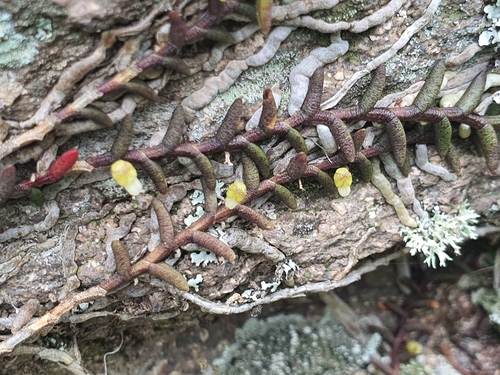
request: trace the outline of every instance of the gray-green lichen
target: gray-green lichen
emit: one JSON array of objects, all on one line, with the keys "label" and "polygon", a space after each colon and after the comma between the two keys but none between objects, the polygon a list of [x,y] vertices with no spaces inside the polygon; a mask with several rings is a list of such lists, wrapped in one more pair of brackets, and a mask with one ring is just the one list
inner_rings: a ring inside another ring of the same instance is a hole
[{"label": "gray-green lichen", "polygon": [[414,359],[413,359],[408,362],[408,363],[401,366],[401,374],[404,375],[428,375],[429,373],[430,372],[426,371],[425,366]]},{"label": "gray-green lichen", "polygon": [[[460,375],[460,373],[453,368],[442,355],[431,355],[427,356],[421,355],[416,358],[411,360],[407,363],[401,365],[400,372],[401,375]],[[424,362],[429,362],[433,365],[421,363]]]},{"label": "gray-green lichen", "polygon": [[480,305],[488,314],[489,319],[496,329],[500,331],[500,296],[495,290],[486,288],[481,288],[473,292],[471,296],[474,303]]},{"label": "gray-green lichen", "polygon": [[287,108],[290,92],[288,78],[292,69],[299,61],[299,57],[297,53],[292,51],[279,51],[264,67],[250,68],[247,71],[243,72],[234,85],[225,92],[219,95],[206,109],[211,110],[221,107],[226,107],[231,104],[238,98],[243,98],[246,103],[258,103],[262,98],[263,89],[277,84],[282,86],[282,99],[280,108]]},{"label": "gray-green lichen", "polygon": [[380,343],[380,336],[373,336],[364,348],[351,337],[339,323],[327,312],[323,318],[317,323],[312,320],[297,314],[272,316],[266,319],[249,319],[242,328],[237,330],[235,343],[224,350],[221,357],[215,359],[205,374],[222,375],[240,374],[283,375],[288,374],[303,375],[365,374],[369,373],[364,368]]},{"label": "gray-green lichen", "polygon": [[[38,54],[38,40],[36,37],[26,36],[20,33],[16,32],[15,25],[11,14],[4,12],[0,12],[0,68],[7,68],[16,69],[27,65],[34,61],[35,56]],[[50,30],[46,22],[41,21],[38,35],[42,41],[48,38]]]},{"label": "gray-green lichen", "polygon": [[480,46],[494,45],[500,43],[500,0],[498,0],[495,5],[487,5],[484,9],[484,11],[487,15],[487,19],[492,23],[480,34],[478,42]]},{"label": "gray-green lichen", "polygon": [[469,208],[468,204],[465,200],[456,215],[449,215],[439,210],[439,206],[433,209],[433,215],[427,219],[419,221],[417,228],[413,229],[405,227],[401,228],[399,234],[405,238],[406,246],[410,248],[410,254],[413,255],[420,253],[426,257],[424,261],[429,267],[436,268],[436,262],[439,258],[439,265],[442,267],[446,266],[446,261],[452,259],[447,252],[448,247],[453,248],[455,254],[460,254],[460,248],[459,244],[468,238],[474,239],[478,237],[475,231],[475,225],[479,215]]}]

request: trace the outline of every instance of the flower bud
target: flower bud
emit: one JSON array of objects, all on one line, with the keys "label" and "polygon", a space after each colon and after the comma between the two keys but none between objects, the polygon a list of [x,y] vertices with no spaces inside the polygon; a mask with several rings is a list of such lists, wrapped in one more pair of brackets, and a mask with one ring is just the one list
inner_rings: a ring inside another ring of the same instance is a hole
[{"label": "flower bud", "polygon": [[241,181],[234,181],[229,187],[226,196],[225,202],[225,206],[229,209],[234,209],[245,197],[247,193],[246,185]]},{"label": "flower bud", "polygon": [[137,172],[134,166],[129,162],[120,159],[111,165],[111,174],[113,178],[118,184],[126,189],[129,194],[134,196],[140,194],[143,188],[141,182],[137,178]]},{"label": "flower bud", "polygon": [[338,189],[339,193],[342,197],[347,197],[350,193],[350,187],[352,183],[352,175],[347,168],[343,167],[337,169],[334,175],[334,181],[335,185]]}]

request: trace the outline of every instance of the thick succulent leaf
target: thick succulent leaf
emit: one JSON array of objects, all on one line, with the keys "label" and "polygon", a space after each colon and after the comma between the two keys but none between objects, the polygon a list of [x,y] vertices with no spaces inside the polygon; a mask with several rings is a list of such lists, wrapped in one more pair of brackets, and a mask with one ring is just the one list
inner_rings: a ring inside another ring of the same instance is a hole
[{"label": "thick succulent leaf", "polygon": [[111,148],[111,152],[113,156],[117,159],[121,159],[125,154],[129,148],[131,144],[134,132],[134,119],[132,115],[127,115],[122,121],[121,128],[119,130]]},{"label": "thick succulent leaf", "polygon": [[290,162],[286,169],[287,173],[291,178],[295,180],[298,179],[303,176],[305,169],[306,171],[307,165],[307,156],[302,152],[298,154],[290,161]]},{"label": "thick succulent leaf", "polygon": [[243,107],[243,103],[240,97],[233,102],[228,111],[219,128],[215,137],[218,147],[223,147],[227,145],[234,137],[236,133],[239,120],[240,120]]},{"label": "thick succulent leaf", "polygon": [[441,121],[433,124],[435,137],[435,143],[438,153],[442,159],[445,157],[451,144],[452,129],[451,124],[448,118],[444,117]]},{"label": "thick succulent leaf", "polygon": [[263,104],[261,116],[259,122],[258,127],[262,130],[267,134],[272,134],[277,118],[277,112],[276,103],[271,89],[265,88],[263,93],[263,100],[262,104]]},{"label": "thick succulent leaf", "polygon": [[224,243],[213,236],[207,233],[199,231],[192,231],[191,238],[192,242],[209,250],[213,252],[217,255],[222,257],[230,261],[234,261],[236,259],[236,255],[232,249]]},{"label": "thick succulent leaf", "polygon": [[291,192],[286,188],[281,185],[275,184],[275,188],[272,192],[274,196],[282,202],[288,207],[292,209],[296,209],[297,207],[297,202],[295,198]]},{"label": "thick succulent leaf", "polygon": [[186,280],[182,274],[171,266],[165,263],[151,263],[148,268],[148,272],[153,275],[166,282],[172,285],[178,289],[184,291],[189,291],[189,286]]},{"label": "thick succulent leaf", "polygon": [[464,115],[467,115],[473,112],[475,108],[479,105],[485,87],[487,72],[483,71],[478,74],[472,81],[462,96],[455,105],[463,111]]},{"label": "thick succulent leaf", "polygon": [[173,242],[175,233],[174,232],[173,223],[170,215],[162,202],[156,198],[153,198],[151,204],[156,214],[158,220],[160,237],[161,242],[165,246],[169,246]]},{"label": "thick succulent leaf", "polygon": [[258,188],[260,183],[259,172],[255,164],[250,157],[243,153],[242,154],[242,159],[241,159],[243,167],[243,178],[244,182],[247,187],[248,191],[256,191]]},{"label": "thick succulent leaf", "polygon": [[121,242],[117,240],[111,242],[112,249],[115,260],[116,268],[116,272],[123,277],[130,278],[130,271],[131,267],[129,254]]},{"label": "thick succulent leaf", "polygon": [[364,112],[368,112],[371,108],[373,108],[382,95],[383,90],[385,86],[386,75],[386,71],[385,64],[381,64],[375,71],[373,75],[372,79],[365,92],[358,104],[358,105]]},{"label": "thick succulent leaf", "polygon": [[297,153],[302,153],[306,154],[308,153],[308,149],[304,139],[300,133],[295,129],[290,127],[290,130],[286,133],[285,137],[290,143]]},{"label": "thick succulent leaf", "polygon": [[162,141],[163,144],[170,153],[181,143],[183,135],[185,123],[185,116],[184,111],[181,105],[178,105],[174,111],[170,120],[168,128],[166,133]]},{"label": "thick succulent leaf", "polygon": [[323,68],[317,68],[309,80],[308,90],[301,108],[302,112],[307,115],[308,118],[312,118],[320,109],[322,98],[323,87],[324,81],[324,75]]},{"label": "thick succulent leaf", "polygon": [[113,122],[109,116],[99,108],[92,106],[88,106],[82,109],[76,113],[74,117],[86,119],[91,120],[107,128],[113,128]]},{"label": "thick succulent leaf", "polygon": [[271,175],[270,167],[269,162],[266,155],[258,145],[251,143],[249,143],[243,151],[250,157],[257,167],[259,171],[261,176],[265,179],[270,177]]},{"label": "thick succulent leaf", "polygon": [[485,124],[481,129],[477,130],[477,134],[482,148],[488,169],[495,175],[499,165],[498,140],[494,128],[489,124]]},{"label": "thick succulent leaf", "polygon": [[262,215],[253,209],[247,206],[243,205],[237,205],[236,210],[237,214],[244,219],[253,223],[257,225],[259,228],[267,230],[272,230],[274,227],[273,223],[267,218]]},{"label": "thick succulent leaf", "polygon": [[429,108],[432,106],[440,90],[441,85],[445,74],[446,68],[444,61],[437,61],[429,73],[426,79],[422,88],[413,102],[413,105],[417,107],[421,112],[425,112]]}]

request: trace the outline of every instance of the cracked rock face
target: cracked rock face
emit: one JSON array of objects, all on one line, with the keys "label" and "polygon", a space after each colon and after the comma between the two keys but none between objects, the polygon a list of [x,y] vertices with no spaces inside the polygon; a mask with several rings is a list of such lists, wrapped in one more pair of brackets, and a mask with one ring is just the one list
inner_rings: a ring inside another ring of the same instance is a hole
[{"label": "cracked rock face", "polygon": [[[294,256],[299,263],[306,265],[303,269],[310,271],[311,280],[328,279],[336,269],[340,269],[350,247],[358,241],[361,233],[370,227],[379,228],[385,234],[364,242],[360,252],[362,258],[374,252],[380,252],[398,242],[397,230],[398,224],[397,220],[392,221],[393,209],[382,204],[383,200],[372,186],[364,184],[355,184],[350,198],[332,202],[327,198],[317,199],[299,198],[299,208],[297,212],[278,210],[276,230],[263,232],[252,229],[259,236],[279,248],[288,256]],[[60,219],[50,233],[34,233],[13,244],[6,243],[6,249],[19,249],[11,252],[4,252],[4,261],[24,252],[26,248],[34,245],[56,240],[63,234],[65,225],[76,218],[92,217],[80,223],[76,243],[77,261],[80,275],[85,274],[84,269],[92,268],[86,263],[99,264],[107,259],[103,238],[107,232],[116,228],[122,215],[132,212],[137,216],[130,226],[130,233],[125,233],[123,239],[132,256],[140,253],[147,242],[150,224],[147,199],[140,197],[136,204],[128,199],[126,194],[104,175],[104,180],[79,188],[70,187],[60,192],[56,199],[60,210]],[[446,54],[452,39],[460,37],[454,32],[447,31],[444,24],[440,26],[441,18],[437,17],[418,38],[419,44],[411,41],[412,51],[394,59],[392,63],[400,80],[415,79],[420,69],[425,68],[425,64],[416,63],[421,57],[420,53],[435,49],[435,34],[439,31],[448,36],[435,53]],[[79,18],[80,22],[97,24],[117,6],[123,6],[126,2],[87,3],[84,7],[79,1],[59,2],[69,19],[54,26],[55,31],[68,24],[68,20]],[[395,19],[376,27],[370,31],[370,54],[377,54],[376,49],[381,49],[394,41],[399,29],[404,27],[402,20],[418,16],[419,8],[405,8],[398,13]],[[34,205],[26,201],[18,201],[3,208],[5,228],[40,222],[44,214]],[[136,145],[140,146],[164,121],[164,105],[150,105],[138,112],[139,130]],[[356,68],[355,60],[344,57],[326,69],[325,97],[339,88],[345,80],[350,78]],[[70,140],[70,144],[79,146],[83,156],[96,152],[95,147],[108,148],[113,136],[112,132],[105,131],[98,134],[86,134]],[[443,188],[417,191],[428,206],[447,202],[447,193],[453,192],[454,184],[441,184]],[[300,42],[313,46],[315,42],[313,35],[298,30],[284,41],[279,51],[300,51]],[[171,90],[186,90],[186,85],[195,85],[206,77],[200,73],[184,80],[172,81]],[[424,186],[436,186],[437,178],[415,170],[414,182]],[[363,50],[364,37],[360,37],[355,46],[347,55],[357,54],[359,60],[367,51]],[[466,28],[478,21],[463,10],[458,22]],[[240,59],[246,52],[243,46],[246,42],[227,52],[230,59]],[[178,230],[182,227],[184,211],[180,209],[173,217]],[[327,272],[315,270],[315,261],[322,264],[331,263],[334,269]],[[202,53],[194,56],[192,62],[200,64],[207,56]],[[319,248],[328,250],[311,258],[310,250]],[[20,102],[10,106],[10,111],[21,111]],[[473,164],[468,163],[473,172],[481,169],[481,163],[474,169]],[[460,179],[457,183],[461,188],[468,183]],[[490,201],[481,202],[481,208],[487,207]],[[108,204],[115,207],[110,215],[110,207],[103,208]],[[29,95],[44,94],[30,90]],[[88,279],[96,281],[100,278],[96,275]],[[466,40],[473,35],[459,35]],[[181,206],[191,204],[185,199]],[[129,209],[119,209],[124,205],[129,205]],[[16,297],[20,300],[29,297],[30,291],[26,297]],[[333,73],[342,71],[342,77]],[[9,72],[17,78],[22,75]],[[171,168],[174,176],[178,169]],[[221,105],[220,113],[227,107]],[[196,120],[190,127],[196,126]]]},{"label": "cracked rock face", "polygon": [[[147,176],[139,174],[148,193],[132,199],[111,180],[107,171],[97,170],[86,176],[42,189],[58,205],[58,219],[45,227],[34,227],[49,217],[47,207],[38,207],[26,198],[10,202],[0,208],[0,231],[27,226],[35,228],[28,233],[0,243],[0,314],[7,315],[13,311],[10,305],[21,306],[31,298],[41,302],[38,314],[48,310],[66,294],[79,287],[87,288],[110,276],[114,269],[108,245],[113,238],[120,238],[133,260],[146,253],[153,229],[150,212],[151,196],[157,193]],[[299,266],[294,279],[296,285],[333,279],[343,271],[354,248],[358,251],[358,260],[380,253],[402,242],[397,230],[401,225],[393,209],[374,186],[356,181],[348,197],[335,200],[322,194],[314,183],[298,194],[298,209],[293,211],[273,201],[259,211],[274,218],[274,230],[264,231],[239,219],[227,225],[245,230],[248,236],[261,239],[278,249]],[[48,9],[53,21],[53,37],[41,44],[35,63],[18,70],[9,70],[0,77],[10,89],[8,95],[0,93],[0,115],[3,120],[21,121],[31,117],[64,68],[89,53],[97,42],[97,31],[128,24],[144,15],[137,2],[123,1],[91,2],[59,1]],[[443,1],[439,14],[387,64],[391,72],[388,90],[397,92],[424,77],[432,60],[460,53],[477,37],[481,16],[469,9],[481,9],[482,2],[472,1],[462,8]],[[299,29],[290,34],[278,51],[278,58],[261,68],[248,70],[224,99],[217,98],[214,103],[197,112],[185,138],[195,140],[214,134],[218,124],[213,118],[222,118],[230,103],[231,95],[246,98],[250,90],[257,99],[268,82],[258,77],[276,76],[284,94],[289,91],[288,74],[293,66],[280,64],[284,60],[299,63],[313,48],[330,45],[330,40],[318,32]],[[499,179],[487,173],[484,160],[475,156],[469,143],[463,143],[460,149],[462,173],[456,181],[446,182],[413,167],[410,176],[416,190],[416,197],[427,207],[439,205],[445,213],[451,210],[466,197],[480,214],[500,202]],[[203,275],[198,294],[210,300],[221,300],[239,291],[273,279],[276,265],[262,256],[237,251],[238,259],[232,265],[224,262],[195,266],[188,253],[182,250],[174,267],[189,278]],[[379,55],[401,35],[407,25],[419,17],[428,2],[406,3],[394,18],[360,35],[347,33],[350,50],[336,62],[325,67],[324,97],[328,98],[369,61]],[[155,133],[163,130],[175,104],[200,87],[206,79],[216,74],[232,60],[241,60],[264,43],[265,37],[256,35],[227,50],[214,72],[199,72],[189,77],[180,78],[175,72],[167,87],[159,93],[163,103],[147,105],[136,110],[136,132],[133,147],[145,147]],[[138,278],[137,284],[124,290],[112,308],[139,315],[151,312],[179,312],[183,304],[147,277]],[[177,161],[167,160],[162,164],[168,176],[171,212],[175,231],[185,228],[184,219],[196,211],[189,194],[200,187],[198,180],[183,169]],[[116,130],[100,130],[71,137],[61,148],[66,149],[78,147],[83,159],[110,149]],[[181,55],[192,66],[200,66],[208,60],[210,49],[205,43],[187,47]],[[7,11],[18,16],[16,30],[30,25],[28,11],[13,1],[7,4]],[[365,85],[362,81],[340,104],[352,104],[360,95]],[[19,179],[28,178],[35,165],[31,162],[19,171]],[[246,101],[245,118],[250,117],[259,100]],[[472,65],[486,61],[489,57],[479,56],[466,64]],[[199,13],[200,9],[190,3],[185,14]],[[442,163],[433,148],[429,147],[433,163]],[[285,113],[289,98],[285,97],[279,112]],[[150,3],[142,3],[141,7],[150,9]],[[457,52],[457,41],[464,47]],[[397,191],[395,181],[391,180],[393,190]],[[56,44],[56,37],[63,41],[61,45]],[[233,177],[222,179],[229,183]]]}]

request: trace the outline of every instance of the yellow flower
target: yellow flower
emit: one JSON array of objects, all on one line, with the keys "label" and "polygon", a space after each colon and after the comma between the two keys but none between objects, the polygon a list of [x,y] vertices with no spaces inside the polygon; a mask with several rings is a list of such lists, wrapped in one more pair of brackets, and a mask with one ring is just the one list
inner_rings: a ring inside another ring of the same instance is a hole
[{"label": "yellow flower", "polygon": [[341,196],[344,197],[348,196],[350,193],[350,187],[352,183],[352,175],[347,168],[343,167],[337,169],[334,175],[334,181],[335,185],[338,189]]},{"label": "yellow flower", "polygon": [[111,165],[111,174],[113,178],[118,184],[126,189],[129,194],[134,196],[140,194],[142,190],[142,186],[141,182],[137,178],[137,172],[134,166],[129,162],[122,160],[118,160]]},{"label": "yellow flower", "polygon": [[245,197],[247,193],[246,185],[240,181],[234,181],[229,187],[226,195],[225,204],[226,208],[232,209],[236,207]]},{"label": "yellow flower", "polygon": [[423,349],[421,344],[419,342],[412,340],[410,341],[408,341],[406,345],[406,348],[409,353],[413,355],[417,355],[421,354]]}]

